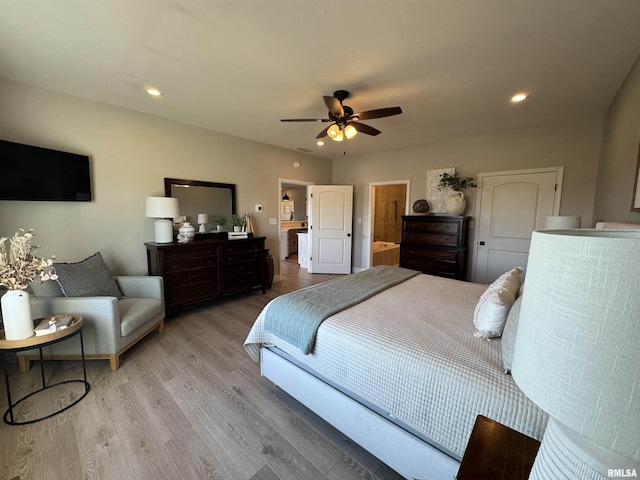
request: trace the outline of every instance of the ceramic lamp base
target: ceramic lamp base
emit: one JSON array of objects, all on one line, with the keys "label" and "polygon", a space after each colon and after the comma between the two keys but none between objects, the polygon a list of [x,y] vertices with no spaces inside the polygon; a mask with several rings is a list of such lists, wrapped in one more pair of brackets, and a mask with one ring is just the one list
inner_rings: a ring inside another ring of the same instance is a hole
[{"label": "ceramic lamp base", "polygon": [[168,219],[157,219],[155,222],[155,239],[156,243],[173,243],[173,221]]}]

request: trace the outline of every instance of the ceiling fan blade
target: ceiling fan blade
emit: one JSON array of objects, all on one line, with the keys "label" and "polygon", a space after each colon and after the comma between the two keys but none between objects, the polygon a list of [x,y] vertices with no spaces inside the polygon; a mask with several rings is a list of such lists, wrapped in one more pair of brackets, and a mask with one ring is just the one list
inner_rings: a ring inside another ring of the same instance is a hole
[{"label": "ceiling fan blade", "polygon": [[351,125],[355,127],[357,131],[365,134],[375,136],[381,133],[382,132],[370,126],[357,122],[353,121],[348,123]]},{"label": "ceiling fan blade", "polygon": [[316,139],[319,139],[324,137],[327,136],[327,132],[331,125],[321,131],[316,137]]},{"label": "ceiling fan blade", "polygon": [[327,119],[282,119],[279,121],[284,122],[328,122],[331,120]]},{"label": "ceiling fan blade", "polygon": [[403,113],[400,107],[388,107],[386,108],[378,109],[357,113],[353,114],[352,117],[356,117],[360,120],[367,120],[386,117]]},{"label": "ceiling fan blade", "polygon": [[329,110],[334,116],[339,117],[344,117],[344,110],[341,103],[337,98],[328,96],[323,96],[324,101]]}]

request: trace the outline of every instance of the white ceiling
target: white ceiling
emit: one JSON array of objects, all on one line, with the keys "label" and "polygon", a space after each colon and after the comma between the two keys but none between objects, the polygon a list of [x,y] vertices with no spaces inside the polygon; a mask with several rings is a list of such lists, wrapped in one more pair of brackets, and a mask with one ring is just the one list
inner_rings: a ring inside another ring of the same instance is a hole
[{"label": "white ceiling", "polygon": [[[387,151],[443,140],[532,125],[568,117],[604,113],[640,51],[640,0],[208,0],[0,0],[0,77],[122,107],[290,149],[301,147],[326,158],[343,158],[343,147],[348,155]],[[327,123],[280,123],[280,118],[324,118],[328,112],[321,97],[339,89],[349,90],[352,95],[345,103],[357,112],[391,106],[402,106],[402,115],[363,122],[383,131],[377,138],[362,134],[340,145],[327,139],[323,148],[315,146],[315,137]],[[509,103],[511,94],[526,90],[530,98],[517,106]],[[166,93],[162,98],[150,98],[142,89],[152,84]]]}]

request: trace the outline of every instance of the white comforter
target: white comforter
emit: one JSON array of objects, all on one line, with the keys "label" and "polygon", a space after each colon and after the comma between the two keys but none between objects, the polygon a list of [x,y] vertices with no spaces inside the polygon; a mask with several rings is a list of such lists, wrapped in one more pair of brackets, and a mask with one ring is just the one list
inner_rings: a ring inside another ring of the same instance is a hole
[{"label": "white comforter", "polygon": [[306,355],[263,329],[263,320],[267,305],[254,324],[245,342],[245,348],[255,361],[259,361],[259,350],[262,344],[274,345],[333,382],[374,404],[445,449],[461,458],[477,415],[481,414],[540,440],[548,417],[518,389],[511,376],[503,372],[499,339],[488,341],[474,337],[473,315],[474,307],[487,286],[426,275],[420,275],[388,289],[365,301],[325,320],[318,330],[315,346],[311,354]]}]

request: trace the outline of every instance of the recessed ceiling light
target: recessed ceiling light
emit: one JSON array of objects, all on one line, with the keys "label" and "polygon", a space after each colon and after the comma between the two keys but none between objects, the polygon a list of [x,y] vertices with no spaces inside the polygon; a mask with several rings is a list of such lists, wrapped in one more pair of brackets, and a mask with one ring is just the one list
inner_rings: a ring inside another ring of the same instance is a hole
[{"label": "recessed ceiling light", "polygon": [[526,99],[527,98],[527,94],[525,93],[518,93],[511,97],[511,102],[516,103],[520,102]]},{"label": "recessed ceiling light", "polygon": [[324,145],[324,141],[322,140],[317,140],[316,144],[319,146],[323,146]]},{"label": "recessed ceiling light", "polygon": [[146,87],[145,89],[146,93],[152,96],[156,96],[156,97],[165,95],[164,94],[164,93],[154,87]]}]

